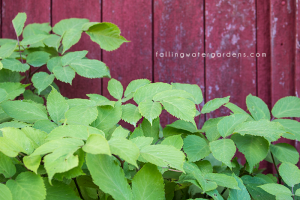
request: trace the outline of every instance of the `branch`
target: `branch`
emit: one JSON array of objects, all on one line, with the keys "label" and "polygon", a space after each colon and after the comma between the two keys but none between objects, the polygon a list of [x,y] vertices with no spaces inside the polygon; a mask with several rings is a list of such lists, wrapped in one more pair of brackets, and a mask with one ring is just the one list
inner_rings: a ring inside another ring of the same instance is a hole
[{"label": "branch", "polygon": [[276,171],[278,175],[279,184],[281,184],[281,177],[278,170],[277,165],[276,165],[274,157],[272,152],[270,152],[271,154],[272,160],[275,167]]}]

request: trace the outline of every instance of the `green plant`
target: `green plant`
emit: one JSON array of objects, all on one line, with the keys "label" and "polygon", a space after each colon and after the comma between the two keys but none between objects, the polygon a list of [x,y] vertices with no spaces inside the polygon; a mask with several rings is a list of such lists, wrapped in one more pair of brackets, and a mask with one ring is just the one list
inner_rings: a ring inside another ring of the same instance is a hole
[{"label": "green plant", "polygon": [[[133,80],[125,89],[119,81],[112,79],[108,82],[108,91],[116,100],[112,101],[98,94],[88,94],[89,99],[68,99],[62,96],[53,81],[55,79],[71,84],[75,74],[90,78],[110,77],[109,70],[102,62],[85,58],[87,51],[65,53],[71,46],[78,42],[83,31],[87,34],[105,50],[114,50],[127,40],[120,36],[120,31],[115,24],[89,22],[85,19],[72,19],[62,20],[52,28],[47,24],[29,24],[22,30],[27,16],[22,12],[12,21],[17,35],[17,40],[0,39],[0,54],[3,67],[0,72],[0,199],[11,200],[43,200],[109,199],[124,200],[164,199],[169,200],[176,199],[297,199],[300,195],[300,171],[296,165],[299,160],[299,154],[293,146],[283,143],[274,143],[281,137],[293,140],[300,140],[300,123],[295,120],[285,118],[300,117],[300,99],[296,97],[286,97],[279,100],[272,109],[273,119],[266,104],[257,97],[249,95],[246,100],[249,113],[229,102],[229,97],[215,99],[208,102],[200,109],[200,104],[203,100],[201,90],[197,85],[174,83],[151,83],[146,79]],[[227,107],[232,113],[228,116],[208,119],[200,130],[196,125],[194,117],[212,112],[223,106]],[[262,174],[259,164],[263,159],[273,163],[278,172],[276,176]],[[180,119],[162,128],[160,124],[160,115],[163,110]],[[245,155],[246,163],[242,164],[234,157],[237,149]],[[117,124],[122,120],[133,125],[133,133]],[[46,64],[49,72],[37,72]],[[23,32],[23,40],[18,40]],[[128,103],[133,98],[134,104]],[[52,29],[54,34],[48,34]]]}]

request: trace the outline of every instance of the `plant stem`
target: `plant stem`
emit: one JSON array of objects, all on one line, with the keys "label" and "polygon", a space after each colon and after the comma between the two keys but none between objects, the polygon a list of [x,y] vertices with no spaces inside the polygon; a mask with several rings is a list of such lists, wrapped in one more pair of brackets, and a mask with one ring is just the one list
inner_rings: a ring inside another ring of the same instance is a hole
[{"label": "plant stem", "polygon": [[[201,114],[199,114],[198,128],[199,129],[200,129],[201,123]],[[198,106],[198,110],[200,113],[200,107],[198,103],[197,108]]]},{"label": "plant stem", "polygon": [[79,187],[77,182],[76,178],[73,178],[75,184],[79,194],[80,198],[84,200],[83,196],[82,195]]},{"label": "plant stem", "polygon": [[120,162],[121,164],[121,168],[123,168],[124,164],[125,161],[121,160],[122,159],[118,156],[113,154],[112,155],[117,158]]},{"label": "plant stem", "polygon": [[18,46],[19,46],[20,59],[23,64],[23,61],[20,48],[19,37],[17,37]]},{"label": "plant stem", "polygon": [[277,166],[275,162],[274,156],[273,156],[272,152],[270,152],[271,154],[272,160],[276,170],[278,176],[279,184],[281,184],[281,177],[278,170]]},{"label": "plant stem", "polygon": [[222,192],[221,191],[220,195],[223,195],[225,192],[227,188],[224,188]]}]

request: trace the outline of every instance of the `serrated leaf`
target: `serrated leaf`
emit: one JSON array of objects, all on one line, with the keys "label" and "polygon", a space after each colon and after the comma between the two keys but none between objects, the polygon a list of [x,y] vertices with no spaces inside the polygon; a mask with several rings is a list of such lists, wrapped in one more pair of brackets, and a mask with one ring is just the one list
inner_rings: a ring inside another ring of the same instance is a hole
[{"label": "serrated leaf", "polygon": [[181,150],[183,145],[183,141],[181,135],[173,135],[175,136],[171,136],[164,139],[161,143],[163,145],[168,145],[173,146],[178,149]]},{"label": "serrated leaf", "polygon": [[60,122],[60,120],[64,119],[64,116],[68,109],[69,109],[69,105],[68,105],[66,100],[65,99],[61,94],[56,91],[53,87],[50,93],[47,98],[47,109],[52,120],[57,123],[59,124]]},{"label": "serrated leaf", "polygon": [[280,166],[279,169],[279,173],[282,178],[287,185],[291,187],[293,187],[297,184],[300,183],[300,171],[298,167],[291,163],[287,162],[283,162]]},{"label": "serrated leaf", "polygon": [[53,122],[52,122],[49,120],[39,120],[34,124],[33,128],[41,130],[47,133],[50,133],[53,129],[57,127],[57,125]]},{"label": "serrated leaf", "polygon": [[243,183],[242,179],[238,177],[235,174],[231,175],[234,177],[238,184],[238,186],[240,189],[241,190],[235,189],[229,189],[229,193],[228,200],[251,200],[251,198],[244,184]]},{"label": "serrated leaf", "polygon": [[97,155],[87,154],[86,157],[87,166],[90,172],[95,184],[99,186],[102,191],[111,195],[116,200],[132,200],[132,194],[131,189],[125,177],[124,172],[120,167],[110,156],[106,155]]},{"label": "serrated leaf", "polygon": [[274,145],[272,144],[270,145],[270,149],[273,154],[279,161],[284,162],[289,162],[293,164],[297,164],[299,160],[299,154],[295,147],[292,146],[292,145],[285,143],[278,143]]},{"label": "serrated leaf", "polygon": [[29,24],[24,28],[23,33],[23,38],[27,38],[27,37],[40,34],[46,34],[50,32],[51,31],[51,27],[49,23],[31,23],[33,24]]},{"label": "serrated leaf", "polygon": [[25,90],[25,92],[23,94],[24,99],[27,100],[31,100],[37,103],[44,105],[44,101],[43,97],[41,97],[36,94],[35,94],[30,90]]},{"label": "serrated leaf", "polygon": [[125,91],[124,96],[126,97],[136,92],[136,90],[143,86],[148,84],[152,82],[151,81],[147,79],[136,79],[138,80],[134,80],[129,83]]},{"label": "serrated leaf", "polygon": [[20,42],[20,45],[24,45],[23,46],[35,44],[42,41],[47,38],[49,37],[49,35],[43,34],[38,34],[36,35],[32,35],[25,38]]},{"label": "serrated leaf", "polygon": [[26,60],[28,64],[32,65],[34,67],[40,67],[46,64],[50,58],[50,54],[46,52],[42,51],[34,51],[36,52],[29,53]]},{"label": "serrated leaf", "polygon": [[222,140],[217,140],[209,143],[210,149],[214,157],[225,164],[230,168],[232,168],[231,161],[231,160],[235,154],[236,150],[236,148],[233,141],[230,139],[220,139]]},{"label": "serrated leaf", "polygon": [[11,70],[6,69],[2,69],[1,71],[0,69],[0,83],[7,82],[19,82],[25,77],[22,77],[20,73],[11,71]]},{"label": "serrated leaf", "polygon": [[23,162],[27,169],[31,170],[35,173],[37,174],[38,167],[40,166],[41,158],[41,156],[39,155],[35,156],[27,156],[23,157]]},{"label": "serrated leaf", "polygon": [[217,183],[217,185],[233,189],[241,189],[238,187],[238,183],[234,177],[223,174],[212,173],[208,173],[203,177],[207,180],[209,180]]},{"label": "serrated leaf", "polygon": [[68,29],[70,30],[66,30],[63,35],[62,40],[63,49],[62,54],[63,54],[75,44],[78,43],[81,37],[82,31],[77,29]]},{"label": "serrated leaf", "polygon": [[275,122],[277,122],[281,124],[284,128],[286,132],[286,133],[283,134],[282,137],[293,140],[300,140],[300,122],[296,121],[297,120],[285,119],[276,119],[272,121]]},{"label": "serrated leaf", "polygon": [[6,184],[7,186],[10,190],[12,194],[13,199],[19,199],[38,200],[45,199],[46,195],[46,191],[45,186],[41,177],[31,172],[23,172],[17,176],[16,180],[8,180]]},{"label": "serrated leaf", "polygon": [[45,143],[45,140],[47,136],[47,133],[37,129],[35,129],[29,126],[26,126],[21,129],[24,134],[31,140],[31,143],[34,149],[38,148],[40,146]]},{"label": "serrated leaf", "polygon": [[122,98],[123,94],[123,88],[122,83],[115,79],[110,79],[108,83],[108,84],[107,88],[111,96],[112,96],[116,99],[120,100]]},{"label": "serrated leaf", "polygon": [[146,100],[142,102],[138,105],[139,111],[143,117],[145,117],[150,123],[152,126],[152,121],[160,115],[162,111],[162,107],[160,103],[156,102],[154,102],[151,100]]},{"label": "serrated leaf", "polygon": [[290,117],[300,117],[300,98],[292,96],[288,96],[290,97],[286,97],[282,98],[276,102],[272,110],[272,112],[273,116],[277,118]]},{"label": "serrated leaf", "polygon": [[[0,153],[0,174],[3,174],[5,178],[11,178],[16,172],[16,168],[11,158],[7,156],[1,152]],[[1,198],[1,194],[0,196]]]},{"label": "serrated leaf", "polygon": [[146,164],[138,172],[134,177],[132,181],[132,185],[133,199],[138,200],[144,200],[148,199],[163,200],[165,199],[164,188],[164,182],[163,178],[161,174],[158,170],[156,166],[150,164]]},{"label": "serrated leaf", "polygon": [[75,193],[73,189],[68,185],[64,183],[57,181],[54,180],[51,187],[46,178],[44,178],[44,182],[46,189],[47,193],[46,198],[45,200],[81,200]]},{"label": "serrated leaf", "polygon": [[131,141],[140,149],[141,149],[145,146],[150,145],[152,143],[153,139],[152,137],[138,136],[135,137],[130,139],[130,141]]},{"label": "serrated leaf", "polygon": [[26,13],[18,13],[16,17],[12,20],[13,26],[15,30],[17,37],[19,37],[22,33],[26,19],[27,19],[27,17]]},{"label": "serrated leaf", "polygon": [[30,66],[27,64],[26,63],[24,64],[17,60],[12,58],[6,58],[1,61],[3,65],[4,70],[5,69],[8,69],[12,71],[19,72],[24,72],[28,70]]},{"label": "serrated leaf", "polygon": [[228,97],[220,98],[216,98],[207,102],[203,107],[201,111],[202,114],[209,113],[219,108],[223,105],[229,102],[230,96],[226,96]]},{"label": "serrated leaf", "polygon": [[56,50],[57,52],[60,46],[61,37],[57,35],[53,34],[51,34],[48,38],[44,39],[43,42],[46,46],[50,47],[54,47]]},{"label": "serrated leaf", "polygon": [[0,199],[11,200],[12,200],[12,196],[11,192],[7,186],[1,183],[0,184]]},{"label": "serrated leaf", "polygon": [[82,27],[82,25],[90,21],[88,19],[76,18],[68,18],[70,19],[66,19],[62,20],[55,24],[55,26],[53,28],[53,32],[59,35],[63,35],[64,32],[70,29],[82,30],[81,29]]},{"label": "serrated leaf", "polygon": [[74,61],[78,59],[82,59],[83,58],[87,55],[88,51],[84,50],[85,51],[80,51],[70,52],[63,56],[61,59],[62,66],[64,66],[68,65]]},{"label": "serrated leaf", "polygon": [[274,183],[268,183],[270,184],[265,184],[257,187],[259,187],[263,189],[263,190],[273,195],[287,195],[291,196],[292,194],[290,190],[286,187],[282,185]]},{"label": "serrated leaf", "polygon": [[126,138],[128,137],[130,131],[126,129],[125,130],[122,126],[118,126],[113,132],[111,136],[111,138],[117,137]]},{"label": "serrated leaf", "polygon": [[17,46],[17,43],[15,42],[11,42],[7,43],[3,44],[5,45],[1,45],[0,50],[0,57],[3,59],[8,58],[11,54],[12,56],[12,54]]},{"label": "serrated leaf", "polygon": [[187,156],[189,161],[191,162],[195,162],[204,158],[210,154],[211,153],[210,150],[208,142],[204,139],[198,136],[194,135],[188,135],[184,140],[184,144],[183,149]]},{"label": "serrated leaf", "polygon": [[224,105],[224,106],[231,110],[234,114],[244,114],[248,116],[250,118],[252,118],[248,113],[236,105],[230,102],[229,102]]},{"label": "serrated leaf", "polygon": [[65,113],[65,117],[67,121],[67,124],[72,125],[88,125],[95,121],[98,115],[97,107],[78,106],[70,109]]},{"label": "serrated leaf", "polygon": [[225,138],[233,133],[234,129],[240,124],[245,121],[248,117],[247,115],[241,114],[234,114],[223,118],[218,122],[217,127],[218,131],[223,138]]},{"label": "serrated leaf", "polygon": [[269,120],[271,119],[270,114],[270,112],[267,105],[265,104],[263,100],[258,97],[254,96],[253,96],[250,94],[249,94],[246,99],[246,101],[247,107],[251,114],[253,118],[257,121],[261,119],[265,119]]},{"label": "serrated leaf", "polygon": [[89,78],[95,78],[110,77],[110,73],[109,70],[106,65],[102,62],[97,60],[87,59],[82,59],[80,60],[76,60],[70,64],[71,69],[72,68],[81,76]]},{"label": "serrated leaf", "polygon": [[24,92],[25,90],[24,88],[28,86],[26,85],[22,85],[21,83],[5,82],[4,83],[0,83],[0,88],[5,90],[6,92],[6,96],[5,100],[13,100],[18,96]]},{"label": "serrated leaf", "polygon": [[166,125],[167,127],[171,127],[177,129],[188,131],[188,132],[193,133],[199,132],[197,128],[192,124],[194,123],[184,121],[182,120],[177,120],[171,124]]},{"label": "serrated leaf", "polygon": [[140,152],[142,157],[149,162],[158,166],[163,167],[168,167],[168,166],[184,171],[183,168],[184,159],[185,157],[183,153],[179,150],[172,146],[167,145],[163,145],[159,144],[161,145],[149,145],[142,148]]},{"label": "serrated leaf", "polygon": [[193,98],[188,98],[191,100],[196,104],[200,104],[203,100],[203,97],[202,92],[199,86],[195,84],[190,84],[176,83],[172,83],[173,88],[176,89],[180,90],[184,90],[189,93],[193,95]]},{"label": "serrated leaf", "polygon": [[248,163],[250,168],[250,172],[252,172],[254,166],[258,163],[264,160],[268,153],[269,147],[269,142],[265,139],[262,137],[248,135],[242,136],[238,134],[235,134],[231,136],[231,138],[235,143],[240,152],[244,154]]},{"label": "serrated leaf", "polygon": [[50,59],[49,59],[47,63],[47,67],[50,72],[53,72],[53,70],[55,67],[62,66],[61,59],[61,57],[57,56],[58,57],[53,57]]},{"label": "serrated leaf", "polygon": [[40,93],[48,87],[54,80],[55,76],[53,74],[49,74],[45,72],[37,72],[39,73],[35,73],[32,77],[32,82],[35,88],[37,88],[39,92]]},{"label": "serrated leaf", "polygon": [[86,33],[90,36],[91,40],[99,44],[101,48],[107,51],[112,51],[120,47],[120,45],[124,43],[125,42],[130,42],[120,35],[121,33],[120,29],[114,24],[106,22],[95,24],[93,26],[89,27]]},{"label": "serrated leaf", "polygon": [[108,143],[104,136],[103,136],[99,134],[91,134],[87,140],[85,145],[83,146],[83,150],[88,153],[95,154],[106,154],[110,156],[111,154],[110,148]]},{"label": "serrated leaf", "polygon": [[165,99],[165,98],[180,97],[188,99],[191,99],[193,102],[193,95],[183,90],[171,89],[173,90],[167,90],[156,94],[153,98],[154,101],[161,101]]},{"label": "serrated leaf", "polygon": [[136,106],[132,104],[125,104],[127,105],[122,105],[122,120],[123,120],[128,123],[133,124],[131,125],[136,126],[136,124],[142,117],[140,113],[139,112],[139,108]]},{"label": "serrated leaf", "polygon": [[160,121],[159,117],[157,118],[153,121],[152,126],[150,123],[147,119],[143,118],[145,119],[143,120],[141,125],[142,131],[144,135],[144,136],[148,137],[152,137],[153,139],[153,143],[157,142],[157,141],[159,137],[159,127]]}]

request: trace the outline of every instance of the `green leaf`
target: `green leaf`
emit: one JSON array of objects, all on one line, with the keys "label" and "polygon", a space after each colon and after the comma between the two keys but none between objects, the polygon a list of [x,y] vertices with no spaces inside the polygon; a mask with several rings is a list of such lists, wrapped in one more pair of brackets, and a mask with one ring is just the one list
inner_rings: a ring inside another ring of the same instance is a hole
[{"label": "green leaf", "polygon": [[189,99],[193,101],[195,104],[199,104],[202,103],[203,99],[202,91],[201,90],[199,86],[195,84],[191,84],[175,83],[171,83],[174,89],[183,90],[184,90],[189,93],[193,95],[193,98],[190,97]]},{"label": "green leaf", "polygon": [[99,186],[102,191],[111,195],[116,200],[132,200],[132,194],[131,189],[125,177],[123,169],[115,162],[114,162],[113,158],[107,155],[98,155],[86,154],[86,160],[87,166],[90,172],[95,184]]},{"label": "green leaf", "polygon": [[171,136],[164,139],[161,143],[163,145],[168,145],[173,146],[178,149],[181,150],[183,145],[183,141],[181,135],[173,135],[175,136]]},{"label": "green leaf", "polygon": [[271,119],[270,114],[270,112],[267,105],[264,103],[265,102],[258,97],[254,96],[253,96],[250,94],[249,94],[246,99],[246,101],[247,107],[251,114],[253,118],[257,121],[258,121],[261,119],[265,119],[269,120]]},{"label": "green leaf", "polygon": [[210,154],[210,150],[208,142],[204,139],[198,136],[194,135],[188,135],[184,140],[184,144],[183,149],[186,154],[188,158],[189,162],[195,162],[204,158]]},{"label": "green leaf", "polygon": [[152,125],[151,126],[150,122],[146,119],[143,120],[141,125],[143,133],[144,133],[144,136],[148,137],[152,137],[153,139],[153,143],[157,142],[157,141],[159,137],[159,127],[160,121],[159,117],[157,118],[153,121]]},{"label": "green leaf", "polygon": [[[129,138],[131,140],[137,137],[141,137],[144,136],[143,130],[142,130],[141,126],[137,126],[139,127],[136,127],[132,133]],[[153,137],[152,140],[153,142]]]},{"label": "green leaf", "polygon": [[300,140],[300,122],[295,121],[297,120],[285,119],[276,119],[272,121],[275,122],[277,122],[281,124],[284,128],[286,132],[287,133],[284,133],[282,137],[293,140]]},{"label": "green leaf", "polygon": [[121,32],[119,28],[114,24],[106,22],[102,22],[104,23],[99,23],[89,27],[86,33],[90,36],[91,40],[99,44],[101,48],[107,51],[112,51],[120,47],[120,45],[124,43],[125,42],[129,42],[124,37],[120,36]]},{"label": "green leaf", "polygon": [[98,115],[97,107],[78,106],[70,109],[65,113],[65,117],[67,120],[67,124],[72,125],[88,125],[95,121]]},{"label": "green leaf", "polygon": [[23,64],[19,61],[15,59],[11,58],[6,58],[1,61],[3,65],[4,70],[5,69],[8,69],[12,71],[19,72],[24,72],[28,70],[29,69],[29,65],[27,64]]},{"label": "green leaf", "polygon": [[46,46],[50,47],[54,47],[56,50],[57,52],[60,46],[61,37],[57,35],[53,34],[51,34],[48,38],[44,39],[43,42]]},{"label": "green leaf", "polygon": [[117,155],[129,163],[137,167],[136,159],[137,160],[139,156],[139,148],[131,141],[123,138],[117,137],[115,137],[108,141],[111,151],[111,153]]},{"label": "green leaf", "polygon": [[153,99],[155,101],[161,101],[165,99],[165,98],[180,97],[188,99],[192,99],[190,100],[193,101],[193,95],[183,90],[171,89],[173,90],[167,90],[159,93],[154,96]]},{"label": "green leaf", "polygon": [[0,199],[8,200],[12,200],[12,196],[11,192],[7,186],[1,183],[0,184]]},{"label": "green leaf", "polygon": [[58,181],[53,180],[52,187],[47,181],[45,177],[44,179],[44,183],[46,188],[47,194],[46,199],[44,200],[81,200],[75,193],[73,189],[70,186]]},{"label": "green leaf", "polygon": [[228,97],[220,98],[216,98],[207,102],[203,107],[201,111],[202,114],[209,113],[219,108],[223,105],[229,102],[230,96],[226,96]]},{"label": "green leaf", "polygon": [[39,94],[49,86],[54,80],[55,76],[53,74],[49,74],[45,72],[37,72],[39,73],[35,73],[32,77],[32,82],[35,88],[37,88],[39,92]]},{"label": "green leaf", "polygon": [[11,117],[18,120],[28,122],[26,121],[30,121],[30,122],[39,120],[48,119],[47,115],[38,107],[34,104],[26,102],[18,101],[9,101],[1,104],[1,106],[5,112],[6,113]]},{"label": "green leaf", "polygon": [[36,35],[32,35],[25,38],[20,42],[20,45],[24,46],[29,45],[35,44],[42,41],[50,36],[48,35],[42,34],[38,34]]},{"label": "green leaf", "polygon": [[116,137],[127,138],[129,134],[130,131],[126,129],[125,130],[122,126],[118,126],[113,132],[111,136],[111,138]]},{"label": "green leaf", "polygon": [[139,109],[138,107],[134,105],[129,103],[130,104],[122,105],[122,120],[123,120],[128,123],[133,124],[131,125],[136,126],[136,124],[142,117],[140,113],[139,114]]},{"label": "green leaf", "polygon": [[141,114],[143,116],[149,121],[152,126],[152,121],[160,115],[162,111],[162,107],[160,103],[156,102],[154,102],[151,100],[146,100],[142,102],[141,102],[138,107]]},{"label": "green leaf", "polygon": [[31,144],[35,149],[39,147],[40,146],[45,143],[45,140],[47,136],[47,133],[37,129],[35,129],[29,126],[27,126],[22,128],[23,133],[31,140]]},{"label": "green leaf", "polygon": [[104,154],[111,155],[111,153],[109,145],[107,141],[104,136],[97,134],[91,134],[87,140],[85,145],[83,146],[83,150],[88,153],[95,154]]},{"label": "green leaf", "polygon": [[48,120],[39,120],[34,124],[33,128],[41,130],[47,133],[50,133],[53,129],[57,127],[57,125],[55,123]]},{"label": "green leaf", "polygon": [[136,92],[136,90],[143,86],[148,84],[152,82],[151,81],[147,79],[136,79],[138,80],[134,80],[129,83],[125,91],[124,96],[126,97]]},{"label": "green leaf", "polygon": [[232,168],[231,161],[231,160],[235,154],[236,150],[236,148],[233,141],[230,139],[222,139],[220,140],[214,141],[209,143],[210,149],[214,157],[225,164],[230,168]]},{"label": "green leaf", "polygon": [[264,160],[268,153],[269,147],[269,142],[265,139],[262,137],[248,135],[242,136],[238,134],[235,134],[231,136],[231,138],[235,143],[240,152],[244,154],[248,163],[250,168],[250,172],[252,172],[254,166],[260,162]]},{"label": "green leaf", "polygon": [[25,77],[22,77],[20,73],[11,71],[11,70],[6,69],[2,69],[1,71],[0,69],[0,83],[7,82],[19,82]]},{"label": "green leaf", "polygon": [[158,170],[156,166],[150,164],[146,164],[138,172],[134,177],[132,181],[132,185],[133,199],[138,200],[146,200],[148,199],[163,200],[165,199],[164,188],[164,182],[163,178],[161,174]]},{"label": "green leaf", "polygon": [[257,136],[261,136],[265,138],[270,141],[277,141],[285,132],[285,131],[282,125],[277,122],[270,122],[269,120],[261,119],[263,120],[255,121],[249,121],[238,125],[234,131],[234,133],[239,133],[242,135],[248,134]]},{"label": "green leaf", "polygon": [[61,22],[56,23],[54,27],[53,28],[53,32],[59,35],[63,35],[65,31],[72,29],[79,30],[81,30],[82,26],[86,23],[90,21],[88,19],[72,18],[68,18],[70,19],[66,19],[59,21]]},{"label": "green leaf", "polygon": [[272,112],[273,116],[277,118],[290,117],[300,117],[300,98],[292,96],[288,96],[290,97],[284,97],[277,101],[272,110]]},{"label": "green leaf", "polygon": [[70,64],[70,67],[74,69],[79,75],[88,78],[95,78],[110,77],[110,73],[109,70],[106,65],[102,62],[97,60],[87,59],[79,59],[81,60],[76,60]]},{"label": "green leaf", "polygon": [[193,123],[188,122],[181,120],[177,120],[171,124],[166,125],[167,127],[171,127],[177,129],[188,131],[188,132],[193,133],[199,132],[197,128],[197,127],[194,126]]},{"label": "green leaf", "polygon": [[25,91],[25,89],[24,88],[28,85],[23,85],[20,83],[4,82],[5,83],[0,83],[0,88],[5,90],[6,94],[6,96],[5,100],[14,100],[14,99]]},{"label": "green leaf", "polygon": [[74,61],[78,59],[82,59],[83,58],[87,55],[88,51],[84,50],[85,51],[80,51],[70,52],[63,56],[61,59],[62,66],[64,66],[68,65]]},{"label": "green leaf", "polygon": [[58,66],[53,69],[53,72],[56,78],[61,81],[66,83],[70,83],[68,84],[72,85],[72,81],[75,77],[75,71],[71,68],[68,66],[64,67]]},{"label": "green leaf", "polygon": [[134,95],[134,101],[138,104],[143,101],[148,100],[152,100],[153,98],[157,93],[172,89],[172,86],[166,83],[156,82],[158,83],[153,83],[144,85],[144,86],[137,89]]},{"label": "green leaf", "polygon": [[52,58],[48,60],[47,65],[48,70],[51,72],[53,72],[53,69],[59,66],[62,66],[61,59],[62,58],[58,56],[56,57],[52,57]]},{"label": "green leaf", "polygon": [[[11,178],[16,172],[16,168],[11,158],[0,152],[0,174],[3,174],[5,178]],[[1,194],[0,196],[1,198]]]},{"label": "green leaf", "polygon": [[226,138],[227,136],[231,135],[236,127],[243,122],[248,118],[248,116],[243,114],[234,114],[223,118],[218,122],[217,127],[218,131],[222,137]]},{"label": "green leaf", "polygon": [[30,90],[25,90],[25,92],[23,94],[24,99],[26,100],[30,100],[40,104],[44,105],[44,101],[43,97],[41,97],[36,94],[35,94]]},{"label": "green leaf", "polygon": [[235,189],[229,189],[229,193],[228,200],[251,200],[251,198],[244,184],[243,183],[242,179],[238,177],[235,174],[231,175],[234,177],[238,184],[238,186],[240,189],[241,190]]},{"label": "green leaf", "polygon": [[69,105],[68,105],[66,100],[65,99],[61,94],[56,91],[53,87],[50,93],[47,98],[47,109],[51,118],[54,122],[59,123],[60,121],[60,120],[64,119],[64,115],[67,111],[69,109]]},{"label": "green leaf", "polygon": [[289,162],[293,164],[297,164],[299,160],[299,154],[297,150],[292,145],[285,143],[278,143],[274,145],[272,144],[270,145],[270,149],[273,154],[279,161],[284,162]]},{"label": "green leaf", "polygon": [[36,52],[29,53],[27,57],[27,60],[26,60],[28,64],[32,65],[34,67],[40,67],[46,64],[50,58],[50,54],[46,52],[42,51],[34,51]]},{"label": "green leaf", "polygon": [[257,187],[263,188],[262,189],[269,193],[273,195],[287,195],[291,196],[292,194],[290,190],[286,187],[282,185],[274,183],[267,183],[269,184],[265,184]]},{"label": "green leaf", "polygon": [[201,130],[199,131],[207,133],[206,134],[207,139],[211,142],[212,141],[219,139],[221,136],[218,131],[217,128],[217,123],[218,125],[219,121],[223,119],[223,117],[218,117],[220,118],[212,118],[206,121],[203,126]]},{"label": "green leaf", "polygon": [[234,177],[223,174],[212,173],[208,173],[203,177],[207,180],[209,180],[217,183],[217,185],[229,188],[236,189],[241,189],[238,187],[238,183]]},{"label": "green leaf", "polygon": [[196,114],[196,109],[195,105],[192,101],[182,98],[178,97],[176,98],[166,98],[161,102],[165,109],[172,115],[182,120],[194,123],[194,118]]},{"label": "green leaf", "polygon": [[115,79],[110,79],[110,82],[109,80],[107,88],[111,96],[112,96],[116,99],[120,100],[122,98],[123,94],[123,88],[122,83]]},{"label": "green leaf", "polygon": [[232,103],[229,102],[224,105],[224,106],[231,110],[234,114],[243,114],[248,116],[249,119],[250,117],[253,121],[253,118],[245,111],[236,105]]},{"label": "green leaf", "polygon": [[26,167],[26,168],[31,170],[37,174],[37,171],[40,165],[41,160],[41,156],[37,155],[38,156],[27,156],[23,157],[23,162]]},{"label": "green leaf", "polygon": [[163,145],[159,144],[161,145],[149,145],[142,148],[140,152],[142,157],[149,162],[158,166],[163,167],[167,167],[169,166],[183,171],[183,165],[185,158],[184,153],[172,146],[167,145]]},{"label": "green leaf", "polygon": [[19,37],[22,33],[24,26],[27,16],[26,13],[18,13],[16,17],[12,20],[13,26],[15,30],[17,37]]},{"label": "green leaf", "polygon": [[43,182],[43,180],[40,176],[35,174],[31,172],[23,172],[17,176],[16,180],[8,180],[6,184],[7,186],[10,190],[12,194],[13,199],[23,199],[38,200],[45,199],[46,195],[46,191],[45,186]]},{"label": "green leaf", "polygon": [[24,28],[23,33],[23,38],[27,38],[27,37],[36,35],[41,34],[47,34],[51,31],[51,27],[49,23],[31,23],[33,24],[29,24]]},{"label": "green leaf", "polygon": [[300,196],[300,189],[297,189],[295,193],[295,195]]},{"label": "green leaf", "polygon": [[0,57],[3,59],[7,58],[12,55],[12,54],[17,46],[17,43],[15,42],[11,42],[7,43],[1,46],[0,49]]},{"label": "green leaf", "polygon": [[283,162],[280,166],[279,169],[279,173],[282,178],[287,185],[291,187],[293,187],[297,184],[300,183],[300,171],[298,167],[291,163],[287,162]]},{"label": "green leaf", "polygon": [[147,146],[151,144],[153,140],[153,138],[152,137],[138,136],[129,140],[131,141],[140,149],[141,149],[145,146]]},{"label": "green leaf", "polygon": [[62,41],[63,49],[62,54],[63,54],[75,44],[78,43],[81,37],[82,30],[81,32],[81,30],[73,29],[69,29],[64,32]]}]

